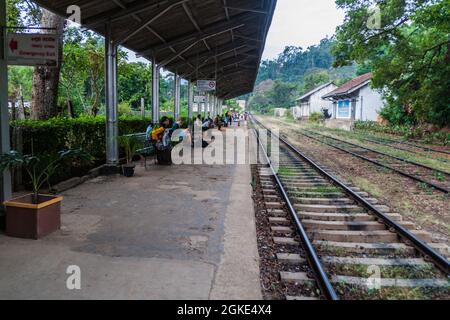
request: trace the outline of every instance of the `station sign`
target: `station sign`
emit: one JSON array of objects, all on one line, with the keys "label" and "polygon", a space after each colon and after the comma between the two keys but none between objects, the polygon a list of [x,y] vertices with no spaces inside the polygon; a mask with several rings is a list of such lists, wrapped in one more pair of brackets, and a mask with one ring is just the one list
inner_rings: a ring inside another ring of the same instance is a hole
[{"label": "station sign", "polygon": [[6,42],[8,64],[14,65],[35,66],[44,66],[55,67],[58,65],[59,49],[59,42],[58,35],[48,34],[29,34],[11,33],[7,35],[7,44]]},{"label": "station sign", "polygon": [[206,103],[207,101],[207,100],[206,96],[194,96],[194,103]]},{"label": "station sign", "polygon": [[216,89],[216,81],[212,80],[198,80],[197,83],[197,87],[199,91],[204,92],[211,91],[215,91]]}]

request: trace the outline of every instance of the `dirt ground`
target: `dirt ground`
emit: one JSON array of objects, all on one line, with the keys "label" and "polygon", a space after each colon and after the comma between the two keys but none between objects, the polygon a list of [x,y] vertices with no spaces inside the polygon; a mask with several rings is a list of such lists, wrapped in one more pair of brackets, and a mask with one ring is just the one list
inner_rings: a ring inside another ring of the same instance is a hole
[{"label": "dirt ground", "polygon": [[426,190],[417,183],[400,175],[391,172],[328,146],[312,140],[297,133],[301,128],[300,124],[290,121],[281,120],[273,117],[259,116],[258,119],[271,129],[279,129],[281,134],[287,137],[289,141],[309,156],[338,175],[341,179],[360,188],[379,200],[383,204],[388,205],[393,211],[402,215],[406,221],[414,222],[418,228],[431,232],[435,241],[449,243],[450,227],[450,204],[449,197],[437,191]]}]

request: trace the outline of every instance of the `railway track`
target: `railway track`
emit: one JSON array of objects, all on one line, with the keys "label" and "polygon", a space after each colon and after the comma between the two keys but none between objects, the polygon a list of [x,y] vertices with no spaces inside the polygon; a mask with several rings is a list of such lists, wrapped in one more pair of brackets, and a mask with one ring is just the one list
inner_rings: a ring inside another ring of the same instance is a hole
[{"label": "railway track", "polygon": [[376,137],[376,140],[374,139],[370,139],[368,140],[373,142],[376,141],[380,143],[386,145],[392,146],[397,148],[401,150],[410,151],[411,153],[411,149],[403,148],[399,147],[399,145],[402,146],[408,146],[413,148],[418,149],[432,153],[436,153],[441,154],[450,155],[450,151],[436,149],[409,142],[396,140],[385,138]]},{"label": "railway track", "polygon": [[390,170],[429,187],[444,193],[449,194],[450,192],[450,173],[440,170],[415,162],[404,159],[346,141],[333,137],[312,131],[305,130],[303,131],[298,131],[299,134],[311,139],[339,150],[361,159],[372,163],[376,165]]},{"label": "railway track", "polygon": [[[443,254],[449,255],[448,245],[432,243],[431,235],[426,232],[416,230],[413,224],[402,221],[400,214],[392,213],[387,206],[381,205],[367,194],[343,183],[291,145],[287,140],[280,138],[280,167],[278,173],[273,166],[258,165],[258,173],[275,243],[284,247],[276,256],[285,269],[280,272],[280,279],[287,285],[318,287],[326,299],[400,299],[404,298],[435,299],[450,299],[449,275],[450,269],[448,260]],[[294,300],[316,299],[317,296],[298,295],[285,297]],[[305,255],[298,255],[296,250],[286,250],[286,245],[303,247]],[[270,152],[261,145],[261,151],[265,156]],[[263,126],[256,120],[251,118],[253,125]],[[370,289],[371,284],[378,287]]]},{"label": "railway track", "polygon": [[425,157],[447,163],[449,163],[450,159],[444,158],[441,156],[436,155],[438,154],[450,154],[450,152],[441,151],[413,145],[409,144],[405,144],[405,142],[401,142],[397,141],[384,139],[376,137],[368,138],[363,138],[361,137],[356,139],[358,139],[386,147],[395,148],[393,149],[399,150],[418,155],[418,156]]}]

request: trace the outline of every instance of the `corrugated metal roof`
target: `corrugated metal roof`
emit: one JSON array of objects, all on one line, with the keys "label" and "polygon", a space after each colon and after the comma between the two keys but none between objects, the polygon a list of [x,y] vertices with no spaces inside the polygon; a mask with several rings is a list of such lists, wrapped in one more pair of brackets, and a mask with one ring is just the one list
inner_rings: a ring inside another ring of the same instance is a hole
[{"label": "corrugated metal roof", "polygon": [[150,60],[154,57],[158,64],[162,64],[166,70],[177,73],[187,80],[208,79],[217,79],[218,87],[217,94],[219,98],[230,98],[251,92],[254,87],[267,35],[273,16],[277,0],[106,0],[33,0],[38,4],[62,16],[68,16],[67,9],[71,4],[81,7],[82,25],[104,36],[106,32],[106,23],[112,23],[112,34],[114,41]]},{"label": "corrugated metal roof", "polygon": [[324,96],[323,98],[328,98],[338,96],[346,95],[351,93],[367,83],[369,83],[372,77],[372,73],[367,73],[351,80],[335,90]]},{"label": "corrugated metal roof", "polygon": [[299,101],[305,99],[309,97],[315,93],[330,85],[334,84],[333,82],[329,82],[325,84],[318,87],[308,92],[296,100]]}]

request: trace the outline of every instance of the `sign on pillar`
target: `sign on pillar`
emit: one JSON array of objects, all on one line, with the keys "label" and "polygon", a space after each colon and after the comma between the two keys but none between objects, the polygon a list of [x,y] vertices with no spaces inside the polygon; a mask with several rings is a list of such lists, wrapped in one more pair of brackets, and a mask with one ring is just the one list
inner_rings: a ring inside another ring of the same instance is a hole
[{"label": "sign on pillar", "polygon": [[216,81],[212,80],[198,80],[197,83],[197,87],[200,92],[204,92],[215,91],[216,89]]}]

